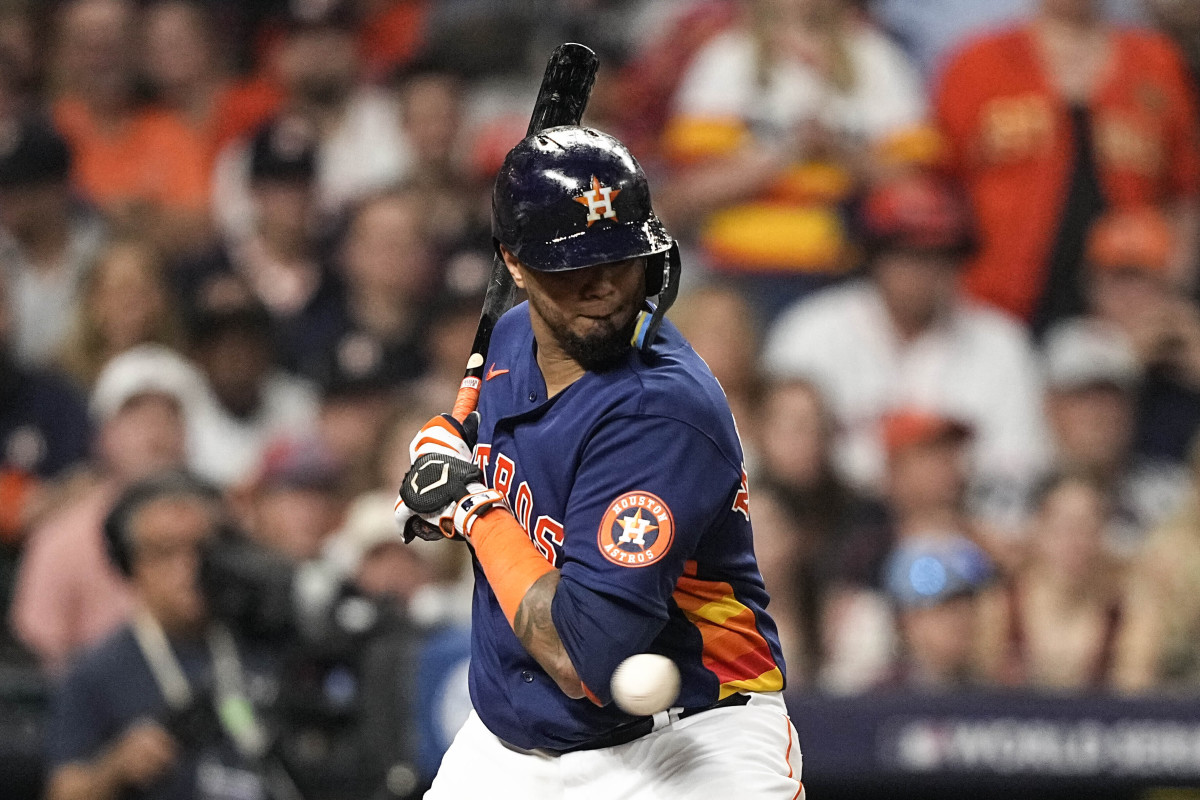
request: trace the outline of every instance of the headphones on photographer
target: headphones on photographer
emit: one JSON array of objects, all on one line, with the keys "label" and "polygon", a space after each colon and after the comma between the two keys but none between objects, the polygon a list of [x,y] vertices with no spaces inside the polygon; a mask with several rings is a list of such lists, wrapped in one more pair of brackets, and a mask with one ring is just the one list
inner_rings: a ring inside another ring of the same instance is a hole
[{"label": "headphones on photographer", "polygon": [[[157,474],[133,483],[122,492],[104,520],[103,529],[105,548],[110,560],[123,576],[131,578],[133,571],[133,555],[129,537],[129,526],[135,514],[148,503],[166,497],[194,497],[217,503],[221,502],[221,493],[216,487],[185,471],[176,470]],[[224,535],[224,525],[221,521],[221,535]]]}]

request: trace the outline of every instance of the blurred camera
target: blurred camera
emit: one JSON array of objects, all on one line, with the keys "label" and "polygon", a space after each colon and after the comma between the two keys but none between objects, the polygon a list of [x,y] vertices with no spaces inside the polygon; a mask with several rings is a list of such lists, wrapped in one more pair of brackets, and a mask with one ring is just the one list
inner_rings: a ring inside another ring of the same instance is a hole
[{"label": "blurred camera", "polygon": [[[265,713],[275,737],[272,749],[305,797],[350,800],[420,796],[394,792],[388,787],[387,772],[401,766],[411,770],[413,745],[395,732],[379,730],[374,709],[378,705],[389,724],[393,717],[402,722],[406,713],[388,695],[401,679],[395,660],[381,661],[378,654],[392,651],[411,652],[411,629],[398,609],[360,594],[333,566],[320,562],[295,563],[238,535],[225,535],[202,555],[200,582],[211,616],[224,622],[239,638],[269,650],[278,661],[278,689]],[[190,711],[171,721],[169,727],[190,739],[215,733],[202,711]]]},{"label": "blurred camera", "polygon": [[351,653],[365,640],[376,634],[388,619],[388,609],[358,592],[332,568],[320,562],[308,562],[298,565],[242,537],[226,537],[205,552],[201,567],[201,587],[211,613],[248,638],[275,643],[295,644],[311,652],[325,654]]}]

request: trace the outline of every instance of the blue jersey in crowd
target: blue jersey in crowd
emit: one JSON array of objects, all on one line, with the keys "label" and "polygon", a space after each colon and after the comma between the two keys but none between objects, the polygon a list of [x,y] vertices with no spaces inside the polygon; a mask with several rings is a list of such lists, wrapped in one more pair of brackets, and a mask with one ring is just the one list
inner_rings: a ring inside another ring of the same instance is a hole
[{"label": "blue jersey in crowd", "polygon": [[513,512],[543,555],[562,572],[552,610],[555,626],[586,689],[599,701],[570,699],[527,652],[513,632],[477,562],[470,683],[472,702],[485,725],[503,740],[518,747],[562,750],[588,741],[633,718],[612,705],[609,683],[617,664],[637,652],[656,652],[670,657],[680,668],[682,691],[675,705],[702,708],[739,691],[777,691],[784,686],[784,667],[774,623],[765,611],[767,596],[753,553],[747,489],[740,445],[726,398],[711,372],[669,321],[663,323],[650,355],[631,349],[626,362],[610,372],[589,372],[555,397],[547,399],[526,303],[505,314],[495,329],[479,406],[482,418],[476,457],[490,485],[504,493]]}]

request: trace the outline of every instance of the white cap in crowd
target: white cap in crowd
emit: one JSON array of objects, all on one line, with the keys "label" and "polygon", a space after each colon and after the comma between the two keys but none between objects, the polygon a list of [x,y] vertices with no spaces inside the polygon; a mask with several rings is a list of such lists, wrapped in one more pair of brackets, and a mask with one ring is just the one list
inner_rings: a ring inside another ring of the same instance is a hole
[{"label": "white cap in crowd", "polygon": [[[389,543],[403,544],[403,535],[395,520],[395,497],[382,491],[360,495],[351,505],[342,526],[326,540],[323,557],[344,575],[356,574],[363,559],[376,548]],[[443,566],[446,559],[453,555],[452,548],[443,543],[417,539],[406,545],[407,551],[437,567]]]},{"label": "white cap in crowd", "polygon": [[1106,385],[1129,391],[1135,389],[1141,377],[1141,370],[1132,347],[1122,332],[1097,320],[1069,320],[1054,326],[1047,335],[1044,348],[1045,357],[1044,361],[1046,385],[1053,390],[1068,391]]},{"label": "white cap in crowd", "polygon": [[128,402],[138,396],[148,394],[161,394],[175,398],[183,409],[187,409],[204,390],[203,378],[195,367],[170,348],[155,344],[142,344],[134,347],[112,358],[103,368],[97,379],[90,398],[90,411],[95,421],[103,423],[120,411]]}]

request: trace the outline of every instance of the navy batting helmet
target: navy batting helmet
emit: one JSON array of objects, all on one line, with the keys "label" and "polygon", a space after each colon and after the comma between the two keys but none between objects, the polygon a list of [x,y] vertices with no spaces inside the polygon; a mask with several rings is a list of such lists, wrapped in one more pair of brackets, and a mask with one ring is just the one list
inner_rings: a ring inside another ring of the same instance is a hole
[{"label": "navy batting helmet", "polygon": [[565,126],[550,128],[526,138],[508,153],[493,190],[493,234],[497,249],[501,244],[530,269],[549,272],[564,271],[638,257],[647,257],[646,296],[658,296],[659,304],[644,341],[651,341],[658,323],[677,293],[679,268],[678,247],[652,209],[647,178],[635,158],[621,142],[606,133],[587,127]]}]

